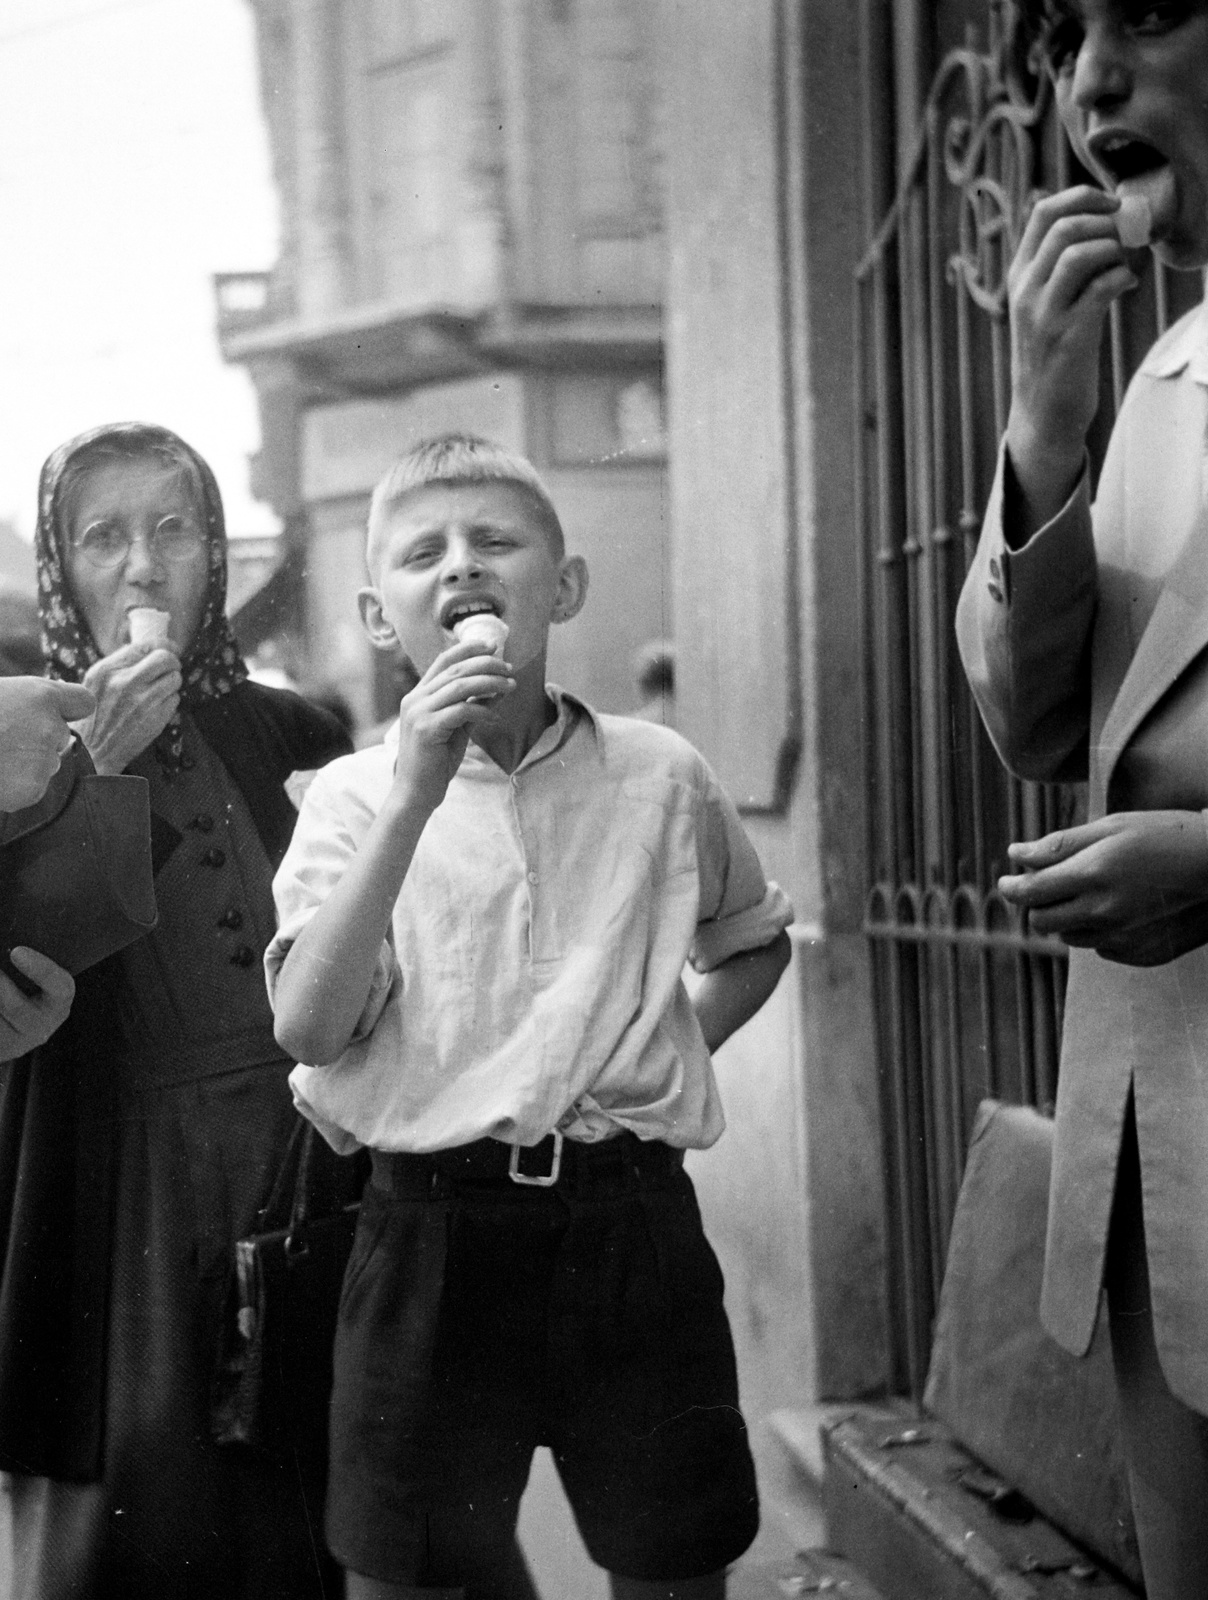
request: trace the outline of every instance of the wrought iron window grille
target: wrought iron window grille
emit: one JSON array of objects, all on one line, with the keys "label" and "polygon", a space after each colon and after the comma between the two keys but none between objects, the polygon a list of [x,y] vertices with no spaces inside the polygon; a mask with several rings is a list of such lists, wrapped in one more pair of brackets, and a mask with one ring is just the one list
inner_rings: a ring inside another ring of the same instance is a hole
[{"label": "wrought iron window grille", "polygon": [[[985,46],[971,39],[940,63],[894,198],[857,268],[855,288],[855,439],[863,620],[868,884],[865,925],[871,948],[885,1142],[895,1386],[921,1395],[951,1222],[973,1115],[986,1094],[1051,1110],[1056,1091],[1066,969],[1063,943],[1034,934],[995,890],[1010,840],[1035,837],[1084,815],[1082,789],[1025,783],[1004,772],[983,731],[957,656],[952,625],[956,600],[978,536],[1010,397],[1006,272],[1037,194],[1076,182],[1076,163],[1056,118],[1047,79],[1024,41],[1011,0],[989,0]],[[1157,334],[1200,295],[1200,283],[1151,265],[1137,290],[1112,309],[1104,349],[1103,400],[1089,443],[1096,466],[1129,375]]]}]

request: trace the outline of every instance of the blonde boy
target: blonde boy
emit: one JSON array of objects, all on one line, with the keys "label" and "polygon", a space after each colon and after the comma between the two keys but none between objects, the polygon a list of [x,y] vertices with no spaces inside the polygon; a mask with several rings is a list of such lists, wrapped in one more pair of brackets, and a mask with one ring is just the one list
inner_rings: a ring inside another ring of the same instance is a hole
[{"label": "blonde boy", "polygon": [[[596,713],[545,681],[548,628],[577,614],[588,592],[584,561],[568,554],[549,494],[529,462],[481,439],[449,435],[418,446],[380,483],[371,505],[363,620],[376,647],[407,655],[419,676],[385,745],[335,762],[315,779],[275,886],[282,927],[266,958],[280,1041],[302,1065],[291,1078],[298,1104],[339,1150],[369,1145],[374,1161],[345,1287],[337,1345],[327,1537],[348,1572],[348,1600],[451,1593],[478,1600],[507,1595],[518,1504],[535,1446],[550,1445],[586,1543],[622,1600],[709,1600],[724,1594],[724,1569],[754,1537],[758,1511],[720,1279],[682,1163],[684,1149],[710,1146],[724,1127],[709,1054],[764,1003],[787,961],[788,901],[766,881],[734,811],[696,751],[669,729]],[[452,630],[473,611],[492,611],[509,629],[502,659]],[[691,1004],[680,977],[687,958],[706,974]]]}]

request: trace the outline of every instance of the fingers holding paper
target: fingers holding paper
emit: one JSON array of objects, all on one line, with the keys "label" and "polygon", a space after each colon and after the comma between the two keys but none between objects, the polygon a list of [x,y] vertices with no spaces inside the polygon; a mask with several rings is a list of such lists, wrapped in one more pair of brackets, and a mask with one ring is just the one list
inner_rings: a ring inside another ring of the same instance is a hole
[{"label": "fingers holding paper", "polygon": [[46,790],[73,740],[69,722],[89,714],[96,704],[91,693],[81,685],[31,677],[0,678],[0,785],[0,812],[18,811],[37,803]]},{"label": "fingers holding paper", "polygon": [[68,1016],[76,992],[72,975],[45,956],[26,947],[17,946],[9,954],[14,967],[38,986],[38,993],[26,996],[6,974],[0,972],[0,1061],[8,1061],[23,1055],[45,1043]]},{"label": "fingers holding paper", "polygon": [[1169,811],[1118,812],[1089,823],[1051,833],[1038,840],[1010,845],[1009,855],[1016,872],[1000,877],[998,886],[1005,899],[1027,912],[1033,932],[1059,935],[1072,945],[1092,947],[1114,959],[1128,960],[1129,934],[1208,902],[1208,826],[1200,811]]}]

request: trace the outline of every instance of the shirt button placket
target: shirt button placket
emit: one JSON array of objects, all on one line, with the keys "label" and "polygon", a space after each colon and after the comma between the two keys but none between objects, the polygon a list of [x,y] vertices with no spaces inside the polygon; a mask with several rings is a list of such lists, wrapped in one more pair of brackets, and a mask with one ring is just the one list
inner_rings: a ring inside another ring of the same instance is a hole
[{"label": "shirt button placket", "polygon": [[513,815],[523,859],[526,865],[525,880],[529,889],[527,896],[527,912],[524,933],[524,941],[527,958],[531,961],[533,957],[533,940],[534,912],[532,889],[539,883],[539,876],[536,870],[528,866],[531,856],[519,802],[520,779],[516,772],[510,776],[512,795]]}]

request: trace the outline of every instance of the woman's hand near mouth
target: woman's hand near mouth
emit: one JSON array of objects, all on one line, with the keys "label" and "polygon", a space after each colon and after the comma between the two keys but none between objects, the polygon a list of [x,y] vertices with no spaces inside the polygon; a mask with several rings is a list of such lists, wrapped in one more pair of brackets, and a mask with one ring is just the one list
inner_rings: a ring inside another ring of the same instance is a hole
[{"label": "woman's hand near mouth", "polygon": [[1005,440],[1022,502],[1020,543],[1057,514],[1073,489],[1082,466],[1085,437],[1098,405],[1100,350],[1105,314],[1111,302],[1137,282],[1119,240],[1115,218],[1120,201],[1095,187],[1079,186],[1039,200],[1033,209],[1008,275],[1013,395]]},{"label": "woman's hand near mouth", "polygon": [[84,684],[96,696],[97,708],[92,716],[75,725],[99,774],[120,774],[168,725],[178,709],[182,680],[179,658],[169,647],[127,644],[95,663],[85,675]]}]

